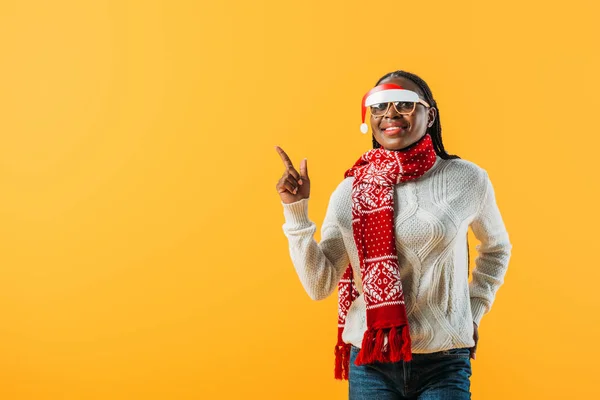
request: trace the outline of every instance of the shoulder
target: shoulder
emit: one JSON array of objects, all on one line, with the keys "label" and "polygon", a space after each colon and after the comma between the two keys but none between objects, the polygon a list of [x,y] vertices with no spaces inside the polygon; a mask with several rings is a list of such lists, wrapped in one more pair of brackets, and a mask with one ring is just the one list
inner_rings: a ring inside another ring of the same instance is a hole
[{"label": "shoulder", "polygon": [[487,189],[489,178],[487,170],[475,163],[471,161],[463,159],[448,159],[450,160],[439,159],[440,166],[437,170],[444,178],[450,189],[473,192],[485,193]]},{"label": "shoulder", "polygon": [[477,164],[471,161],[464,159],[452,159],[446,160],[440,159],[441,163],[443,164],[443,168],[447,169],[449,173],[462,176],[467,179],[475,179],[480,178],[487,175],[487,171],[483,168]]},{"label": "shoulder", "polygon": [[447,160],[441,159],[441,168],[453,175],[458,176],[466,180],[480,180],[484,178],[487,178],[488,174],[484,168],[473,162],[465,159],[451,159]]}]

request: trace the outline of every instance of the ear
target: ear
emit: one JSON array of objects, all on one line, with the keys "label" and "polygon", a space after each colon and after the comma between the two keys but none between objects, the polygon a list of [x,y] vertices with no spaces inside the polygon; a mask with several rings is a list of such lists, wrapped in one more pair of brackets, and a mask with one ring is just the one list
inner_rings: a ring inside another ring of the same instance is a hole
[{"label": "ear", "polygon": [[428,111],[428,121],[427,126],[428,128],[432,127],[437,117],[437,110],[435,107],[431,107]]}]

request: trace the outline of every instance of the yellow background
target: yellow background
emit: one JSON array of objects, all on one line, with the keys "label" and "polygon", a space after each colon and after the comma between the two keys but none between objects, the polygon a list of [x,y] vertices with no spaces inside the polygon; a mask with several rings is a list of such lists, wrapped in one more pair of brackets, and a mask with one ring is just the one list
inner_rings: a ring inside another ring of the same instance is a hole
[{"label": "yellow background", "polygon": [[[600,327],[598,292],[598,109],[599,71],[597,8],[595,1],[441,1],[381,2],[335,1],[1,1],[0,8],[0,399],[347,399],[347,383],[333,380],[333,349],[336,333],[336,296],[315,303],[305,294],[293,269],[282,230],[283,216],[275,185],[284,170],[273,145],[281,145],[297,163],[307,156],[312,186],[310,215],[320,228],[329,196],[346,170],[370,145],[370,135],[359,134],[361,96],[385,73],[399,68],[418,73],[429,83],[439,106],[446,149],[487,169],[496,190],[497,199],[514,247],[508,273],[490,313],[481,320],[478,360],[473,361],[472,391],[475,399],[570,399],[600,396],[597,385]],[[476,240],[470,236],[472,263]]]}]

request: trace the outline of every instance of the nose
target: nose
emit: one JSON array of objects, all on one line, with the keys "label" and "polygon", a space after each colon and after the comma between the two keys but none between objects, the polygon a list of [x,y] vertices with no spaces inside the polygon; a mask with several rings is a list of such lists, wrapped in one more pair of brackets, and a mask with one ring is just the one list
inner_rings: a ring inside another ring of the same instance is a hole
[{"label": "nose", "polygon": [[384,115],[382,116],[385,118],[397,118],[402,116],[402,114],[399,114],[393,104],[394,103],[388,103],[388,107]]}]

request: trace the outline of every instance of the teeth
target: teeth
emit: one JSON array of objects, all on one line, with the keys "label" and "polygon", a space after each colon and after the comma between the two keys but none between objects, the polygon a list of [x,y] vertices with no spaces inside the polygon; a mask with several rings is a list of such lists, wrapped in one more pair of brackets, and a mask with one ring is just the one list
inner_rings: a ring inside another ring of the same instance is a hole
[{"label": "teeth", "polygon": [[389,130],[399,129],[402,127],[389,127],[385,129],[386,131]]}]

